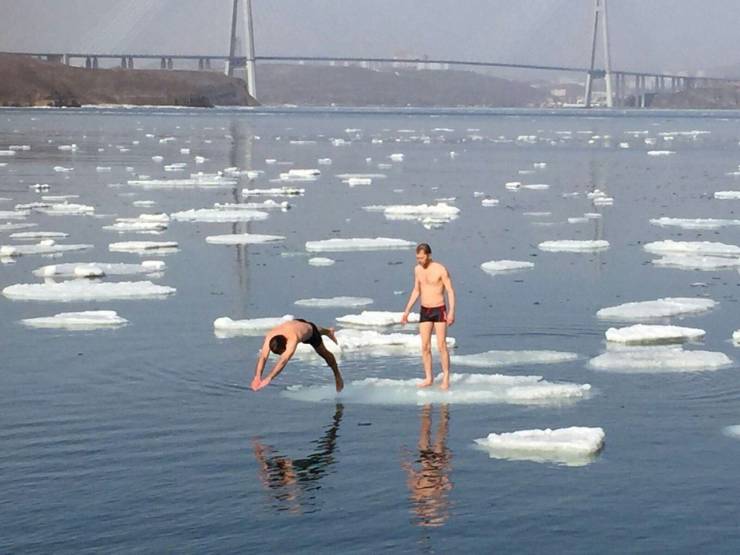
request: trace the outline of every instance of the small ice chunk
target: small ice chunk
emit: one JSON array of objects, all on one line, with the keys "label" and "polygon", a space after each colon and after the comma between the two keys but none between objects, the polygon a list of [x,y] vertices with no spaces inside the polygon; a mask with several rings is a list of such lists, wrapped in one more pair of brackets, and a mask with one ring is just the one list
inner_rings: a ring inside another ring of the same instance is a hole
[{"label": "small ice chunk", "polygon": [[258,244],[281,241],[285,239],[285,236],[253,234],[246,233],[242,234],[232,234],[207,236],[205,240],[210,244],[229,245],[237,245]]},{"label": "small ice chunk", "polygon": [[384,209],[385,214],[393,216],[399,215],[420,216],[429,216],[452,217],[456,216],[460,213],[460,209],[444,202],[440,202],[435,205],[422,204],[420,205],[396,205],[386,206]]},{"label": "small ice chunk", "polygon": [[481,269],[486,272],[493,275],[502,273],[506,273],[526,269],[533,268],[535,264],[525,261],[501,260],[493,260],[482,264],[481,265]]},{"label": "small ice chunk", "polygon": [[722,431],[725,436],[736,439],[740,439],[740,425],[732,425],[724,427]]},{"label": "small ice chunk", "polygon": [[155,250],[160,251],[173,251],[179,248],[178,243],[173,241],[163,241],[159,242],[149,241],[129,241],[125,242],[110,243],[109,247],[109,252],[118,252],[137,253],[150,252]]},{"label": "small ice chunk", "polygon": [[199,222],[210,222],[214,223],[223,222],[238,222],[259,221],[267,219],[269,215],[268,213],[254,210],[232,210],[210,209],[193,209],[185,211],[172,213],[171,218],[176,221]]},{"label": "small ice chunk", "polygon": [[221,337],[227,337],[241,335],[251,336],[252,335],[260,335],[285,322],[294,319],[294,315],[285,315],[281,317],[274,317],[234,320],[228,317],[221,317],[216,319],[213,324],[215,333]]},{"label": "small ice chunk", "polygon": [[36,231],[34,232],[19,232],[13,233],[9,236],[11,239],[22,240],[54,239],[68,237],[68,233],[58,232],[52,232]]},{"label": "small ice chunk", "polygon": [[331,266],[335,264],[335,260],[330,258],[322,257],[313,257],[308,260],[308,264],[312,266],[321,267]]},{"label": "small ice chunk", "polygon": [[332,159],[330,158],[319,158],[318,160],[318,164],[321,165],[331,165],[332,163]]},{"label": "small ice chunk", "polygon": [[378,237],[376,238],[335,238],[324,240],[306,242],[305,247],[307,251],[312,252],[360,251],[394,249],[408,249],[415,246],[414,242],[392,238]]},{"label": "small ice chunk", "polygon": [[552,252],[590,252],[608,249],[610,245],[608,241],[604,240],[551,240],[542,242],[537,246],[540,250]]},{"label": "small ice chunk", "polygon": [[675,151],[665,150],[651,150],[646,153],[650,156],[669,156],[675,154]]},{"label": "small ice chunk", "polygon": [[740,256],[740,246],[708,241],[680,241],[666,240],[647,243],[643,247],[645,251],[656,254],[695,254],[709,256]]},{"label": "small ice chunk", "polygon": [[713,230],[729,226],[740,226],[740,219],[725,219],[703,218],[696,218],[692,219],[686,218],[678,218],[662,217],[655,219],[651,219],[650,223],[657,226],[666,227],[672,226],[687,229]]},{"label": "small ice chunk", "polygon": [[[387,327],[397,325],[401,325],[402,312],[374,311],[363,311],[359,314],[353,314],[337,317],[335,320],[341,324],[357,327]],[[419,313],[410,313],[408,319],[409,323],[419,323]]]},{"label": "small ice chunk", "polygon": [[115,311],[99,310],[97,311],[91,311],[60,313],[53,316],[25,319],[20,321],[25,325],[37,328],[61,328],[77,330],[90,330],[100,328],[107,328],[120,326],[129,322],[120,316]]},{"label": "small ice chunk", "polygon": [[405,156],[401,153],[394,153],[389,156],[389,159],[395,162],[400,162],[404,161]]},{"label": "small ice chunk", "polygon": [[591,462],[604,445],[605,433],[601,427],[570,427],[558,429],[539,429],[523,430],[505,433],[490,433],[486,438],[476,439],[475,443],[481,448],[486,450],[491,458],[519,461],[550,462],[567,466],[583,466]]},{"label": "small ice chunk", "polygon": [[13,211],[0,211],[0,219],[11,220],[21,219],[25,219],[30,213],[29,211],[25,210],[15,210]]},{"label": "small ice chunk", "polygon": [[649,347],[609,347],[606,352],[590,360],[589,365],[592,369],[600,370],[648,373],[712,371],[732,364],[732,360],[723,353],[706,351],[687,351],[681,346],[651,346]]},{"label": "small ice chunk", "polygon": [[367,186],[372,184],[372,179],[365,177],[351,177],[345,180],[347,184],[351,187],[358,186]]},{"label": "small ice chunk", "polygon": [[573,361],[579,358],[576,353],[545,350],[527,350],[515,351],[493,350],[491,351],[469,355],[456,355],[452,357],[453,363],[459,365],[483,368],[490,368],[506,366],[518,366],[536,364],[555,364]]},{"label": "small ice chunk", "polygon": [[242,196],[296,196],[305,194],[305,189],[292,187],[282,187],[278,188],[258,189],[242,189]]},{"label": "small ice chunk", "polygon": [[711,299],[701,298],[672,298],[668,297],[655,300],[625,303],[620,305],[600,309],[597,313],[597,317],[603,319],[629,321],[651,320],[676,316],[699,313],[712,309],[717,303]]},{"label": "small ice chunk", "polygon": [[295,305],[299,306],[319,308],[355,307],[364,306],[369,305],[373,303],[373,299],[365,297],[337,296],[338,297],[326,298],[314,298],[302,299],[295,301]]},{"label": "small ice chunk", "polygon": [[491,207],[496,206],[499,204],[499,200],[494,198],[485,198],[481,200],[481,205],[484,207]]},{"label": "small ice chunk", "polygon": [[739,329],[735,331],[734,330],[732,338],[734,342],[739,343],[740,343],[740,329]]},{"label": "small ice chunk", "polygon": [[720,200],[740,200],[740,191],[718,191],[714,193],[714,198]]},{"label": "small ice chunk", "polygon": [[512,181],[514,182],[509,182],[505,183],[505,188],[509,190],[517,190],[521,188],[522,184],[523,183],[516,181]]},{"label": "small ice chunk", "polygon": [[551,187],[547,184],[528,184],[521,187],[524,189],[539,191],[547,190]]},{"label": "small ice chunk", "polygon": [[706,332],[703,329],[683,327],[668,325],[650,325],[638,324],[636,325],[620,328],[609,328],[606,332],[606,340],[614,342],[628,344],[645,344],[676,343],[691,340],[696,340],[704,337]]},{"label": "small ice chunk", "polygon": [[135,200],[137,201],[133,201],[132,205],[136,207],[151,207],[157,205],[156,201],[148,200]]},{"label": "small ice chunk", "polygon": [[3,289],[2,294],[11,299],[64,302],[143,298],[156,298],[166,296],[177,292],[173,287],[156,285],[150,281],[109,283],[84,280],[76,280],[57,283],[52,282],[40,284],[17,284],[9,286]]}]

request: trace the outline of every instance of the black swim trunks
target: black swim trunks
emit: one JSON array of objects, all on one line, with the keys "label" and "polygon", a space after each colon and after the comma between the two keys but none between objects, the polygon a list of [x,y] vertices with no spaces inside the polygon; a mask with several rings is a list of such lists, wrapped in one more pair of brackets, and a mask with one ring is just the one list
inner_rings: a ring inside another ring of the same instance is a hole
[{"label": "black swim trunks", "polygon": [[438,307],[426,307],[422,306],[420,312],[420,322],[446,322],[447,318],[446,310],[446,306],[443,305]]},{"label": "black swim trunks", "polygon": [[322,337],[317,327],[314,323],[305,320],[303,319],[297,318],[294,320],[308,324],[312,327],[312,335],[307,339],[301,342],[310,345],[315,349],[317,349],[324,344],[323,343]]}]

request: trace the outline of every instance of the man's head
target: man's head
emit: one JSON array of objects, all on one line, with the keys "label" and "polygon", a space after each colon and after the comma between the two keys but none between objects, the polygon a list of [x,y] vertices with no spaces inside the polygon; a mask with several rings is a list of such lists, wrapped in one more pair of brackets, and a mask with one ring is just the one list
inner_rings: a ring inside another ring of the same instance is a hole
[{"label": "man's head", "polygon": [[286,349],[287,339],[284,335],[274,335],[270,340],[269,346],[271,351],[275,354],[280,355],[284,353]]},{"label": "man's head", "polygon": [[431,261],[431,255],[432,251],[430,245],[426,243],[419,243],[416,248],[416,259],[418,264],[425,268],[428,266]]}]

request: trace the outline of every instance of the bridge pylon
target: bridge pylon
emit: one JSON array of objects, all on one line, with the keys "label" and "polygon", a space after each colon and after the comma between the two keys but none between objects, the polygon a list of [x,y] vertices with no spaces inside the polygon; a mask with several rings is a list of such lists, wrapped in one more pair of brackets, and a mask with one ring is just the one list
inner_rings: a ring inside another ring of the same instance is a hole
[{"label": "bridge pylon", "polygon": [[[243,60],[246,75],[247,91],[256,100],[256,72],[254,38],[254,30],[251,0],[233,0],[229,52],[229,57],[225,69],[225,75],[233,77],[236,66]],[[242,7],[241,13],[243,38],[239,40],[237,31],[239,16],[239,3]],[[237,52],[238,48],[242,52]]]},{"label": "bridge pylon", "polygon": [[[594,0],[594,21],[591,46],[590,66],[587,75],[585,89],[585,105],[588,109],[592,106],[593,86],[594,79],[604,79],[606,88],[606,101],[609,108],[613,107],[614,101],[612,89],[612,78],[610,48],[608,30],[608,19],[607,0]],[[599,30],[601,26],[603,46],[604,70],[595,68]]]}]

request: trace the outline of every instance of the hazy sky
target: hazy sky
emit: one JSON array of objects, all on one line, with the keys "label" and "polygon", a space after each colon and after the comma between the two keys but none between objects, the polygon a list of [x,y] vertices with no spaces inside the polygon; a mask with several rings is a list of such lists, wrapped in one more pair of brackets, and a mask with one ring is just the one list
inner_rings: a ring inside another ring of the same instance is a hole
[{"label": "hazy sky", "polygon": [[[257,55],[313,55],[390,56],[400,52],[433,57],[508,62],[579,65],[587,64],[592,0],[253,0]],[[226,53],[231,0],[0,0],[0,50],[31,50],[160,53]],[[738,25],[740,21],[740,0],[609,0],[613,63],[616,68],[671,71],[740,64]]]}]

